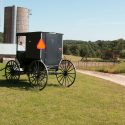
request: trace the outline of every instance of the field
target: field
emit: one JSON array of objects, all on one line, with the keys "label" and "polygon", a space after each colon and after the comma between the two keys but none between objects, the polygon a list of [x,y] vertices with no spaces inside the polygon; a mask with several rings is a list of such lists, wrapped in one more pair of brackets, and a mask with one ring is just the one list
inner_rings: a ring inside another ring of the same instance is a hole
[{"label": "field", "polygon": [[2,75],[4,73],[0,71],[0,124],[3,125],[116,125],[125,125],[125,88],[119,85],[113,84],[110,82],[81,74],[77,74],[77,78],[75,84],[69,88],[64,88],[58,85],[55,76],[50,76],[47,87],[42,91],[33,90],[30,86],[26,80],[27,76],[22,76],[20,83],[8,83]]},{"label": "field", "polygon": [[74,61],[77,62],[75,61],[80,61],[81,59],[82,58],[78,56],[68,55],[64,55],[64,59],[66,59],[70,60],[74,62]]},{"label": "field", "polygon": [[65,55],[66,59],[70,59],[74,64],[77,69],[89,70],[103,72],[107,73],[120,74],[125,74],[125,61],[124,59],[120,59],[120,62],[119,63],[111,62],[107,62],[109,61],[105,62],[100,62],[96,61],[100,59],[96,58],[90,58],[88,59],[92,61],[84,62],[80,61],[81,58],[76,56],[69,55]]},{"label": "field", "polygon": [[[82,58],[83,57],[71,55],[64,55],[64,58],[68,59],[74,62],[80,61]],[[87,58],[88,61],[96,62],[94,61],[98,62],[97,61],[99,62],[104,61],[100,58]],[[84,58],[83,62],[85,60]]]},{"label": "field", "polygon": [[[92,70],[106,73],[120,74],[125,74],[125,62],[122,62],[117,64],[104,66],[96,67],[87,67],[86,70]],[[84,69],[85,69],[85,68],[84,67]]]}]

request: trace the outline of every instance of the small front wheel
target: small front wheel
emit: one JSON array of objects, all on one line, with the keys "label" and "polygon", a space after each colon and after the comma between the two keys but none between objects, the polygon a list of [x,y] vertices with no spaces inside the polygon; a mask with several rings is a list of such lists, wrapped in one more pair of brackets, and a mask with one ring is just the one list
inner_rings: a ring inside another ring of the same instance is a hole
[{"label": "small front wheel", "polygon": [[10,81],[15,82],[19,81],[20,75],[20,68],[17,62],[13,60],[9,60],[11,61],[8,61],[5,67],[5,75],[7,80]]}]

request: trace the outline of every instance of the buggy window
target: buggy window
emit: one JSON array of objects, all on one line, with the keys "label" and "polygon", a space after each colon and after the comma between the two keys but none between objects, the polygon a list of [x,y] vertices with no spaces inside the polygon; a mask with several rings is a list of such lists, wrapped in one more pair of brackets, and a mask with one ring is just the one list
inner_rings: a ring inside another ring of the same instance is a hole
[{"label": "buggy window", "polygon": [[26,36],[18,36],[17,39],[17,51],[26,51]]}]

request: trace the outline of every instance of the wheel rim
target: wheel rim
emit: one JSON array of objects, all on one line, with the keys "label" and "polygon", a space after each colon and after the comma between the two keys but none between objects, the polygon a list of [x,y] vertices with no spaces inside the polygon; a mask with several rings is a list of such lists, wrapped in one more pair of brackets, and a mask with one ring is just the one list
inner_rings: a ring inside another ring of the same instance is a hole
[{"label": "wheel rim", "polygon": [[68,60],[62,60],[59,66],[59,68],[56,75],[57,79],[60,84],[61,85],[65,87],[69,87],[70,86],[75,82],[76,74],[75,66]]},{"label": "wheel rim", "polygon": [[46,84],[47,84],[48,76],[47,70],[44,64],[40,61],[35,61],[32,63],[31,64],[29,68],[29,73],[28,78],[29,76],[29,81],[33,87],[38,89],[41,90],[44,88],[45,88]]},{"label": "wheel rim", "polygon": [[14,81],[18,81],[20,77],[19,70],[20,72],[20,68],[18,64],[18,63],[13,60],[9,61],[6,65],[5,70],[5,75],[7,80],[9,81],[13,81],[14,83]]}]

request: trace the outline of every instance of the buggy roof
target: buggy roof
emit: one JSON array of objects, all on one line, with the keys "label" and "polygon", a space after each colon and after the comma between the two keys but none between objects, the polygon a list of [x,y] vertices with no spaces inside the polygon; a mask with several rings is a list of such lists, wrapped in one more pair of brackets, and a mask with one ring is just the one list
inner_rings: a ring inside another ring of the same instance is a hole
[{"label": "buggy roof", "polygon": [[17,33],[16,36],[24,36],[32,34],[39,34],[44,33],[55,34],[59,34],[64,35],[61,33],[50,32],[46,32],[39,31],[35,32],[25,32]]}]

